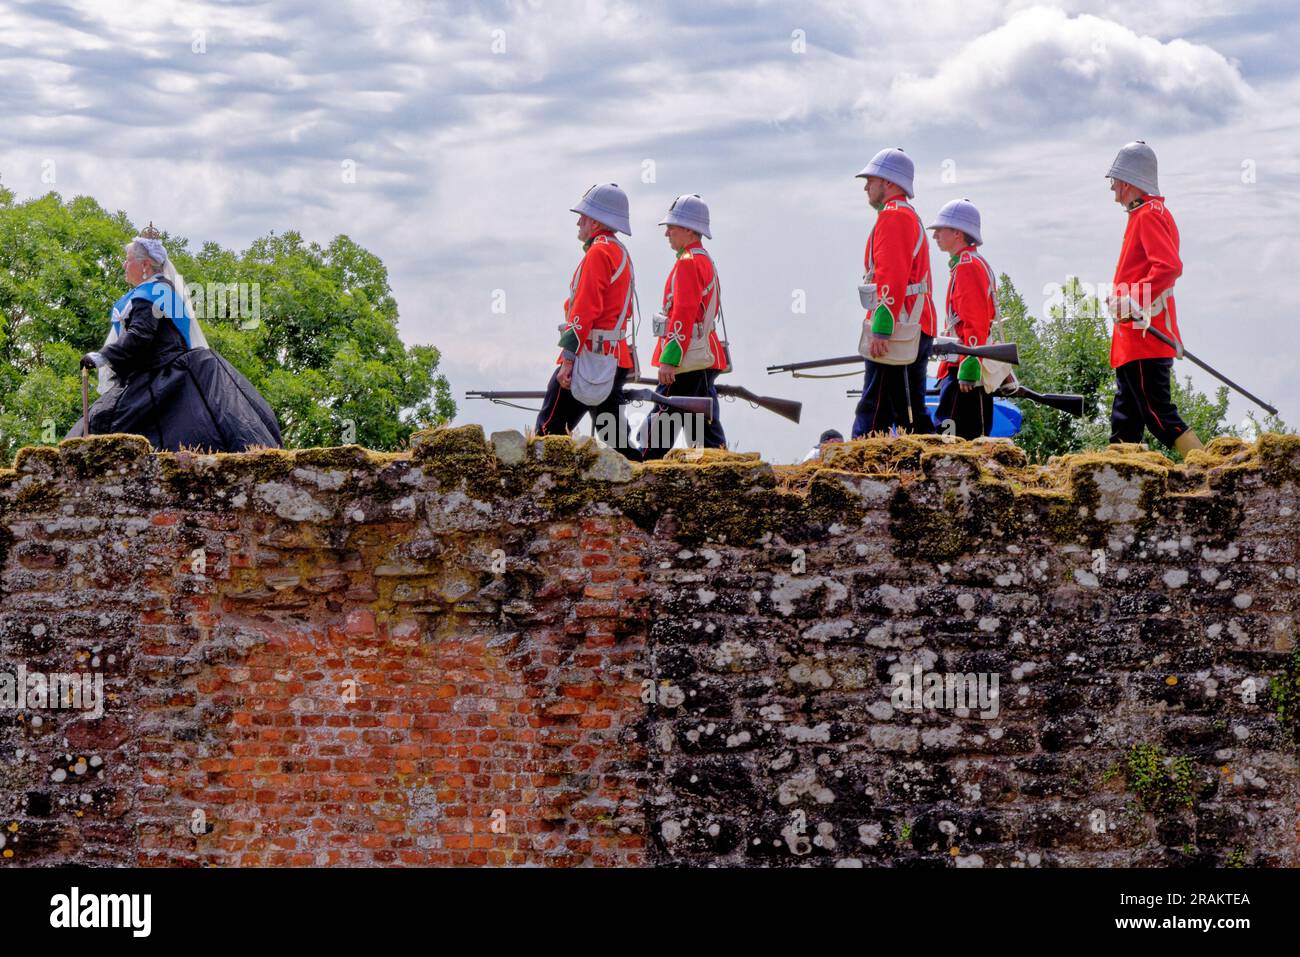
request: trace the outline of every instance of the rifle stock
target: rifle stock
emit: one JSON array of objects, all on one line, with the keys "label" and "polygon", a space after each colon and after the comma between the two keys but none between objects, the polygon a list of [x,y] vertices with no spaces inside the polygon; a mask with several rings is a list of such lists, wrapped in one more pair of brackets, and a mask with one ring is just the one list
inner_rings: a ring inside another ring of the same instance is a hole
[{"label": "rifle stock", "polygon": [[990,359],[1018,366],[1018,349],[1015,343],[998,343],[981,346],[965,346],[953,339],[936,336],[931,345],[931,356],[959,355]]},{"label": "rifle stock", "polygon": [[[756,394],[742,386],[721,384],[715,384],[715,388],[719,396],[740,399],[797,423],[801,420],[802,403],[797,401]],[[635,382],[643,385],[654,386],[658,384],[656,379],[638,378]]]},{"label": "rifle stock", "polygon": [[994,393],[996,396],[1017,399],[1025,399],[1039,403],[1062,412],[1073,417],[1083,417],[1085,409],[1085,397],[1081,395],[1040,393],[1022,386],[1018,386],[1010,390],[1003,388]]}]

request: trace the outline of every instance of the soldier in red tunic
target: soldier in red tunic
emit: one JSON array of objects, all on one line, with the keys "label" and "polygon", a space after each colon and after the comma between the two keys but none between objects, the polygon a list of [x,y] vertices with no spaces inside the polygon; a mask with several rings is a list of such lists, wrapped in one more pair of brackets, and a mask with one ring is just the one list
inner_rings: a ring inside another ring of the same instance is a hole
[{"label": "soldier in red tunic", "polygon": [[[997,312],[995,275],[991,266],[976,249],[982,242],[980,214],[973,204],[964,199],[951,201],[943,207],[931,225],[936,243],[949,257],[950,277],[946,300],[947,327],[943,333],[964,345],[977,346],[986,344]],[[952,421],[954,435],[968,439],[988,435],[993,423],[993,394],[983,387],[983,369],[979,358],[967,356],[960,363],[943,360],[938,365],[939,396],[934,419],[940,431],[946,431],[945,422]]]},{"label": "soldier in red tunic", "polygon": [[[720,286],[715,265],[702,243],[702,236],[711,239],[709,209],[697,193],[677,197],[664,220],[665,234],[677,257],[665,283],[662,311],[655,317],[656,344],[651,363],[658,368],[658,392],[665,395],[712,397],[713,413],[707,422],[700,417],[690,420],[695,427],[686,429],[688,444],[725,449],[726,440],[719,418],[719,405],[714,383],[717,376],[728,368],[729,358],[716,328],[720,310]],[[688,422],[684,413],[676,413],[657,405],[642,427],[640,444],[646,461],[663,457]]]},{"label": "soldier in red tunic", "polygon": [[[579,213],[577,238],[583,243],[584,255],[572,277],[569,296],[564,305],[565,321],[559,343],[562,351],[550,381],[536,423],[537,435],[565,434],[574,430],[585,415],[590,415],[599,437],[630,459],[639,460],[640,454],[632,443],[623,408],[623,385],[635,363],[629,340],[634,291],[634,276],[629,252],[616,237],[616,231],[631,235],[627,195],[615,184],[602,184],[591,187],[571,211]],[[617,368],[609,397],[596,406],[584,405],[571,391],[575,358],[585,349],[617,356]]]},{"label": "soldier in red tunic", "polygon": [[[862,395],[855,412],[852,438],[892,428],[919,433],[934,433],[934,426],[925,403],[925,375],[937,321],[931,295],[929,256],[923,222],[908,201],[913,195],[914,162],[900,149],[888,149],[879,152],[857,176],[864,179],[869,202],[879,213],[867,242],[865,254],[865,283],[874,286],[875,304],[865,318],[872,333]],[[896,322],[920,323],[919,347],[915,360],[906,365],[890,365],[872,360],[885,356]]]},{"label": "soldier in red tunic", "polygon": [[1144,331],[1153,325],[1181,344],[1172,289],[1182,273],[1178,229],[1159,192],[1155,152],[1141,140],[1123,146],[1107,174],[1115,200],[1128,211],[1128,221],[1108,303],[1115,319],[1110,361],[1117,375],[1117,391],[1111,408],[1111,443],[1141,443],[1144,427],[1165,444],[1183,453],[1203,446],[1199,438],[1180,417],[1171,397],[1171,379],[1174,349]]}]

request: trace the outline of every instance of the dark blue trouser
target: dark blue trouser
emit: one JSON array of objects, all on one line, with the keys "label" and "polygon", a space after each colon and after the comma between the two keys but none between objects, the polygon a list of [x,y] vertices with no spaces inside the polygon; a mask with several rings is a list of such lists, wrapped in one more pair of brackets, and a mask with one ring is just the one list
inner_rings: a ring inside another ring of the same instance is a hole
[{"label": "dark blue trouser", "polygon": [[681,430],[686,427],[688,445],[702,445],[706,448],[726,448],[726,438],[719,418],[720,406],[714,385],[719,370],[697,370],[677,374],[672,385],[658,385],[654,391],[664,395],[679,396],[711,396],[713,400],[712,421],[687,420],[688,413],[675,412],[657,405],[642,425],[639,442],[644,460],[661,459],[672,446]]},{"label": "dark blue trouser", "polygon": [[[940,382],[938,401],[934,417],[936,428],[939,433],[952,434],[965,439],[972,439],[990,434],[993,421],[993,396],[979,383],[970,392],[962,392],[957,378],[958,368],[954,364]],[[948,420],[952,420],[952,426],[945,425]]]},{"label": "dark blue trouser", "polygon": [[611,393],[602,404],[595,407],[587,406],[574,397],[571,391],[558,385],[558,364],[548,384],[535,427],[537,436],[572,434],[585,416],[590,416],[594,434],[629,459],[635,461],[640,459],[640,452],[631,442],[630,430],[625,413],[626,401],[623,396],[623,388],[631,370],[624,368],[617,369]]},{"label": "dark blue trouser", "polygon": [[892,427],[897,427],[899,431],[926,434],[934,433],[935,429],[925,403],[925,381],[932,340],[931,336],[921,333],[917,357],[911,364],[904,366],[883,364],[867,359],[863,391],[855,412],[852,438],[859,438],[869,433],[887,431]]},{"label": "dark blue trouser", "polygon": [[1145,427],[1161,442],[1172,447],[1179,436],[1188,430],[1188,426],[1180,416],[1171,398],[1171,378],[1173,358],[1164,357],[1133,360],[1116,367],[1117,389],[1112,405],[1110,443],[1142,443]]}]

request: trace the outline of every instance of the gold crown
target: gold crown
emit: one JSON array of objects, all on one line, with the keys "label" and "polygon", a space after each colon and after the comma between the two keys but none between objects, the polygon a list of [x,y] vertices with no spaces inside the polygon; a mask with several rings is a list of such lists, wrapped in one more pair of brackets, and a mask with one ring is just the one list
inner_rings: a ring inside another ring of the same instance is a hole
[{"label": "gold crown", "polygon": [[138,234],[142,237],[150,239],[158,239],[162,236],[151,221],[150,221],[148,226]]}]

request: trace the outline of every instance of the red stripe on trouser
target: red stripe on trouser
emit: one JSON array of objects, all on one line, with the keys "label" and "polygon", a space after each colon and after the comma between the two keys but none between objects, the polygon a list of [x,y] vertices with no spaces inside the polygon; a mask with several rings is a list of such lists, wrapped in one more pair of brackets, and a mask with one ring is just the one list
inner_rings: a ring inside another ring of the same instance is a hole
[{"label": "red stripe on trouser", "polygon": [[1153,408],[1145,391],[1145,386],[1143,368],[1139,362],[1138,368],[1139,374],[1140,391],[1153,420],[1159,425],[1161,432],[1173,436],[1172,428],[1166,425]]},{"label": "red stripe on trouser", "polygon": [[[544,434],[548,428],[550,422],[553,418],[561,399],[560,392],[563,388],[557,381],[557,390],[555,400],[553,404],[551,412],[546,420],[542,425],[541,430]],[[558,371],[554,374],[558,376]]]}]

